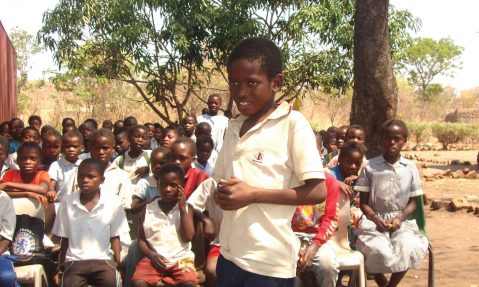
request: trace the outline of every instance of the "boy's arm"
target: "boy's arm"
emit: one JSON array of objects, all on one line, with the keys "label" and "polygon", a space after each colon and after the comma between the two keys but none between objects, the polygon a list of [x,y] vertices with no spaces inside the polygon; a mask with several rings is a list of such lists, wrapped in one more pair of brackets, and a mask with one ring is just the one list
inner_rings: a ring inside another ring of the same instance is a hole
[{"label": "boy's arm", "polygon": [[119,236],[115,236],[110,238],[110,242],[111,248],[113,252],[113,259],[120,267],[121,259],[121,244]]},{"label": "boy's arm", "polygon": [[33,199],[38,201],[38,203],[43,205],[46,206],[48,202],[46,197],[40,194],[32,192],[16,191],[7,192],[7,194],[12,198],[28,198]]},{"label": "boy's arm", "polygon": [[186,198],[185,194],[184,189],[181,185],[178,185],[178,204],[180,212],[180,237],[183,242],[189,242],[193,239],[195,231],[193,220],[194,211],[192,206],[186,203]]},{"label": "boy's arm", "polygon": [[132,198],[132,202],[130,212],[133,214],[139,213],[145,207],[147,203],[147,201],[142,199],[135,195],[133,195]]},{"label": "boy's arm", "polygon": [[332,175],[328,174],[327,177],[327,197],[325,207],[324,214],[321,218],[321,223],[314,238],[313,237],[313,241],[319,248],[330,239],[335,232],[338,225],[339,207],[338,209],[339,197],[339,188],[338,181]]},{"label": "boy's arm", "polygon": [[162,256],[158,254],[151,248],[150,247],[147,242],[145,236],[143,224],[145,217],[145,209],[143,209],[142,213],[140,216],[139,223],[138,246],[139,249],[141,253],[151,261],[154,267],[160,270],[164,269],[166,266],[166,259]]},{"label": "boy's arm", "polygon": [[60,286],[61,282],[61,277],[62,269],[64,266],[66,256],[66,252],[68,248],[69,244],[68,238],[61,237],[61,244],[59,256],[58,261],[57,271],[53,278],[53,283],[54,281],[55,285]]},{"label": "boy's arm", "polygon": [[321,203],[326,199],[326,187],[323,179],[309,179],[305,180],[303,185],[293,188],[283,190],[281,189],[268,189],[251,186],[234,177],[228,180],[220,180],[217,190],[215,192],[215,199],[222,209],[229,210],[236,210],[250,204],[257,203],[277,204],[286,205],[308,205]]},{"label": "boy's arm", "polygon": [[8,248],[11,242],[11,241],[7,239],[0,235],[0,254],[3,254]]},{"label": "boy's arm", "polygon": [[39,184],[31,184],[21,183],[9,182],[5,182],[5,190],[8,191],[17,191],[32,192],[44,195],[47,193],[50,188],[49,182],[43,181]]}]

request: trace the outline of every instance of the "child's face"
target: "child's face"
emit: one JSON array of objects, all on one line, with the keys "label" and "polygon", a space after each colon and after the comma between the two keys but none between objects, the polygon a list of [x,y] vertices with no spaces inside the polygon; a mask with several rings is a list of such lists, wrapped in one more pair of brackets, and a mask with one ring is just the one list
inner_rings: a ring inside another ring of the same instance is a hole
[{"label": "child's face", "polygon": [[14,121],[10,124],[9,125],[9,132],[12,138],[17,139],[15,140],[20,140],[22,129],[23,131],[24,126],[22,122],[18,120],[15,121]]},{"label": "child's face", "polygon": [[195,136],[198,138],[202,136],[206,136],[211,137],[211,128],[207,126],[203,125],[198,125],[195,130]]},{"label": "child's face", "polygon": [[211,155],[213,148],[210,144],[211,143],[202,143],[197,146],[197,159],[199,163],[204,164],[207,162]]},{"label": "child's face", "polygon": [[348,155],[341,156],[338,160],[340,169],[343,176],[343,177],[347,177],[353,175],[357,175],[361,167],[363,159],[363,157],[360,152],[355,151],[353,152],[352,152]]},{"label": "child's face", "polygon": [[327,149],[329,153],[334,152],[337,150],[336,141],[336,140],[334,137],[332,140],[331,138],[326,146]]},{"label": "child's face", "polygon": [[390,126],[384,133],[381,139],[381,145],[383,149],[384,154],[392,158],[398,157],[404,145],[407,141],[407,139],[404,135],[404,132],[401,127],[397,126]]},{"label": "child's face", "polygon": [[83,151],[83,145],[78,137],[65,137],[67,138],[63,138],[62,147],[62,152],[68,161],[73,163],[77,161],[78,159],[79,154]]},{"label": "child's face", "polygon": [[149,125],[145,127],[147,127],[147,135],[149,139],[153,138],[155,130],[155,127],[153,125]]},{"label": "child's face", "polygon": [[340,129],[338,133],[337,132],[336,143],[337,149],[341,149],[344,146],[346,134],[346,130],[344,129]]},{"label": "child's face", "polygon": [[129,148],[130,144],[128,138],[126,134],[119,134],[115,136],[115,142],[116,140],[115,146],[115,150],[119,155],[123,155]]},{"label": "child's face", "polygon": [[187,135],[192,135],[195,129],[196,124],[196,120],[192,117],[187,117],[183,119],[182,124],[183,127]]},{"label": "child's face", "polygon": [[86,195],[90,195],[94,193],[98,192],[101,184],[104,180],[103,176],[99,170],[91,166],[87,165],[82,165],[78,170],[78,174],[77,179],[80,190],[82,194]]},{"label": "child's face", "polygon": [[107,130],[112,130],[113,128],[113,124],[110,122],[106,122],[106,121],[102,123],[102,128],[109,129]]},{"label": "child's face", "polygon": [[162,141],[161,142],[161,146],[169,148],[173,143],[175,141],[178,139],[178,133],[174,130],[171,129],[167,131],[163,137]]},{"label": "child's face", "polygon": [[189,145],[182,143],[176,143],[178,144],[174,144],[171,148],[172,152],[173,161],[181,167],[185,173],[191,168],[191,165],[195,159],[195,156],[192,151],[192,147]]},{"label": "child's face", "polygon": [[4,146],[3,144],[0,144],[0,170],[6,160],[8,156],[8,146]]},{"label": "child's face", "polygon": [[269,80],[266,73],[262,67],[262,62],[259,60],[251,60],[243,58],[234,61],[227,67],[230,94],[237,106],[239,111],[244,115],[258,119],[271,112],[274,107],[274,94],[281,88],[283,78],[281,74],[276,75],[273,79]]},{"label": "child's face", "polygon": [[172,203],[177,201],[178,197],[178,186],[181,185],[181,180],[176,173],[172,172],[164,174],[162,174],[159,179],[158,182],[158,188],[161,198],[161,200],[167,203]]},{"label": "child's face", "polygon": [[40,130],[41,126],[41,122],[37,119],[34,119],[29,122],[29,126],[36,128],[38,130]]},{"label": "child's face", "polygon": [[124,128],[127,130],[134,126],[138,124],[136,119],[131,118],[125,121],[124,122]]},{"label": "child's face", "polygon": [[85,141],[89,141],[91,136],[95,129],[94,128],[89,122],[85,122],[87,123],[83,123],[82,127],[78,130],[82,133],[84,140]]},{"label": "child's face", "polygon": [[90,153],[92,158],[101,160],[106,166],[109,162],[112,156],[114,148],[114,144],[111,138],[100,136],[99,137],[93,138],[90,147]]},{"label": "child's face", "polygon": [[76,128],[72,125],[67,125],[69,126],[66,126],[62,128],[62,134],[64,134],[70,131],[75,129]]},{"label": "child's face", "polygon": [[30,148],[26,148],[28,149],[23,149],[22,152],[18,154],[17,162],[20,169],[22,173],[27,174],[33,174],[37,171],[38,167],[42,160],[41,156],[36,149]]},{"label": "child's face", "polygon": [[42,148],[44,155],[44,159],[51,160],[56,160],[58,157],[61,151],[61,139],[58,137],[51,135],[45,137],[42,143]]},{"label": "child's face", "polygon": [[220,97],[213,96],[208,99],[207,104],[210,116],[211,115],[217,115],[222,103],[222,102]]},{"label": "child's face", "polygon": [[0,135],[4,136],[5,137],[10,140],[11,138],[11,134],[10,136],[8,124],[2,124],[0,127]]},{"label": "child's face", "polygon": [[133,150],[143,150],[144,146],[145,146],[145,142],[147,139],[147,132],[145,129],[141,128],[137,128],[130,134],[129,138],[130,144],[130,148]]},{"label": "child's face", "polygon": [[39,134],[37,131],[31,130],[26,130],[21,137],[20,141],[23,143],[26,142],[34,142],[39,143]]},{"label": "child's face", "polygon": [[160,128],[155,128],[153,137],[154,137],[157,142],[160,143],[161,143],[161,141],[163,137],[163,130]]},{"label": "child's face", "polygon": [[352,129],[351,131],[350,129],[346,135],[346,142],[355,142],[361,145],[364,145],[365,139],[364,131],[359,129]]},{"label": "child's face", "polygon": [[169,162],[168,158],[161,152],[155,152],[157,153],[152,153],[151,158],[151,169],[154,177],[157,178],[158,178],[158,174],[161,167]]}]

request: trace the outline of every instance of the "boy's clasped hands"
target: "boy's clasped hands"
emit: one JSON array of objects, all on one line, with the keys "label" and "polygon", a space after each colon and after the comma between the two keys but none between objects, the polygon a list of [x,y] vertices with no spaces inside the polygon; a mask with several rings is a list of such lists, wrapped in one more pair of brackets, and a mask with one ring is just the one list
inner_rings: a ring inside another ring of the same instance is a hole
[{"label": "boy's clasped hands", "polygon": [[255,193],[253,187],[233,176],[229,179],[221,179],[218,184],[214,197],[216,202],[222,209],[227,210],[236,210],[246,206],[250,204],[254,203]]},{"label": "boy's clasped hands", "polygon": [[390,232],[394,232],[400,228],[402,224],[402,220],[399,218],[395,218],[391,220],[385,220],[381,219],[378,215],[374,215],[372,219],[372,220],[376,225],[376,229],[381,232],[386,232],[386,231]]}]

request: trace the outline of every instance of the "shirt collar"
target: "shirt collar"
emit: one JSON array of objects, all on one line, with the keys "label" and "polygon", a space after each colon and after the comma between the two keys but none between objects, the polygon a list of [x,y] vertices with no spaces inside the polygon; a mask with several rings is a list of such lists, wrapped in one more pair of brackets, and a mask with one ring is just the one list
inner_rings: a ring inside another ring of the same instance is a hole
[{"label": "shirt collar", "polygon": [[395,167],[399,164],[404,165],[402,166],[406,166],[408,163],[407,159],[405,159],[401,154],[400,157],[398,161],[393,164],[389,163],[384,157],[385,156],[382,156],[383,162],[388,165],[394,167]]},{"label": "shirt collar", "polygon": [[[151,202],[152,205],[150,209],[151,210],[156,213],[158,212],[164,214],[163,210],[160,208],[159,203],[159,202],[161,198],[157,198],[152,201]],[[172,211],[179,208],[178,205],[178,203],[176,203],[173,208],[172,208],[168,214],[171,214]]]},{"label": "shirt collar", "polygon": [[[80,197],[81,191],[78,189],[79,190],[73,193],[74,195],[72,203],[72,205],[76,205],[79,208],[84,210],[88,212],[88,211],[82,203],[81,204]],[[107,201],[103,192],[100,191],[100,196],[99,200],[96,205],[91,211],[91,212],[104,205],[106,202]]]},{"label": "shirt collar", "polygon": [[78,166],[81,162],[82,161],[79,157],[76,162],[72,163],[73,162],[68,161],[64,155],[65,154],[61,154],[61,155],[59,159],[60,162],[65,165],[73,165],[71,164]]}]

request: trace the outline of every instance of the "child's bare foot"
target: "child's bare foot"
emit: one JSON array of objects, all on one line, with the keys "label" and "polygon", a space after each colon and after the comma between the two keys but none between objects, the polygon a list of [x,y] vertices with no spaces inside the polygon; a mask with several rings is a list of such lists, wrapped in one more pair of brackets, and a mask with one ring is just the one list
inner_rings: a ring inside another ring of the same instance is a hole
[{"label": "child's bare foot", "polygon": [[384,274],[374,274],[374,279],[376,283],[379,287],[386,287],[388,285],[388,281]]}]

